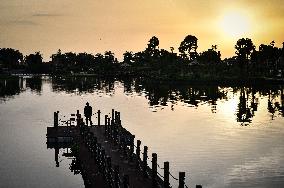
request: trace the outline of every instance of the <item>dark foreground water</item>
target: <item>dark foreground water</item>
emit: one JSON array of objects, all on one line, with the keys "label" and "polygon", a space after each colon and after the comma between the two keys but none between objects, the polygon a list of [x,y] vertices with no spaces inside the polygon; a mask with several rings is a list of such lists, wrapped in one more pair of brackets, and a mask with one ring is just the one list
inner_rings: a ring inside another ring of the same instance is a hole
[{"label": "dark foreground water", "polygon": [[[185,84],[167,83],[154,83],[139,79],[128,79],[122,80],[90,78],[86,77],[74,78],[26,77],[12,80],[0,80],[0,187],[19,187],[23,188],[52,187],[74,188],[84,187],[84,182],[80,174],[76,175],[69,169],[73,158],[61,156],[67,149],[61,149],[59,155],[59,167],[56,167],[54,149],[47,149],[46,142],[46,127],[53,124],[53,112],[59,110],[61,118],[82,108],[87,101],[92,105],[95,111],[100,109],[103,114],[108,113],[114,108],[121,112],[123,126],[136,135],[136,139],[142,140],[142,145],[147,145],[150,149],[149,153],[154,152],[158,153],[158,162],[162,167],[163,161],[170,161],[170,172],[177,177],[179,171],[186,171],[186,185],[201,184],[205,187],[213,188],[234,187],[255,187],[259,188],[284,187],[284,105],[283,86],[243,86],[199,85],[192,83]],[[176,187],[177,183],[172,177],[170,182]]]}]

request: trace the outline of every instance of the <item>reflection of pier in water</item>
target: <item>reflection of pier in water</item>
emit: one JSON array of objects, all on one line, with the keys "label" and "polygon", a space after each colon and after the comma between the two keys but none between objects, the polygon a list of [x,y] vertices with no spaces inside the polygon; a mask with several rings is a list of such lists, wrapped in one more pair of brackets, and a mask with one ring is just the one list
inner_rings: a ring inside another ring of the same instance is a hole
[{"label": "reflection of pier in water", "polygon": [[[80,172],[82,174],[86,187],[152,187],[170,187],[169,181],[171,175],[174,179],[169,170],[169,162],[164,162],[164,167],[161,168],[157,160],[157,154],[152,152],[151,169],[148,165],[149,158],[148,155],[148,147],[144,146],[143,154],[141,151],[141,141],[137,139],[137,145],[134,144],[134,138],[136,137],[121,126],[120,113],[113,110],[111,118],[109,118],[107,114],[105,117],[105,125],[100,125],[100,111],[98,111],[98,121],[97,125],[88,126],[84,124],[78,110],[77,112],[75,121],[74,115],[66,124],[70,126],[58,126],[58,112],[54,112],[54,127],[47,127],[47,148],[55,148],[55,156],[56,166],[59,166],[58,157],[60,148],[71,148],[72,152],[63,153],[66,156],[75,156],[70,167],[71,170],[76,174]],[[179,188],[185,188],[185,172],[179,172]],[[164,171],[162,176],[159,172],[158,168]],[[72,122],[76,122],[75,125],[71,126]],[[197,185],[200,188],[203,186]]]}]

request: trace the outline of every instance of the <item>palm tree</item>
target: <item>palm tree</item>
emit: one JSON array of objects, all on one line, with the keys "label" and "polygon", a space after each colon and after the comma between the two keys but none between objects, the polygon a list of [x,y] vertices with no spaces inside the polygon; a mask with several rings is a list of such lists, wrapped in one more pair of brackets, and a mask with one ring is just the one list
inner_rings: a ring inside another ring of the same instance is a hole
[{"label": "palm tree", "polygon": [[212,50],[215,51],[217,50],[217,45],[212,45]]}]

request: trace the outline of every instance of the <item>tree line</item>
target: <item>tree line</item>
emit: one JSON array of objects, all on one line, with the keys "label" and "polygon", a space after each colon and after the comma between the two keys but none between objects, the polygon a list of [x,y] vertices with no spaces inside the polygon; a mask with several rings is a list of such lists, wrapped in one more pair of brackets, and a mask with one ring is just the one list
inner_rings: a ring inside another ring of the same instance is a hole
[{"label": "tree line", "polygon": [[213,45],[207,50],[198,53],[198,38],[192,35],[187,35],[178,47],[178,54],[172,46],[169,50],[159,48],[159,40],[155,35],[149,40],[145,50],[137,52],[127,51],[123,54],[123,60],[119,62],[112,51],[106,51],[104,54],[98,53],[94,55],[89,53],[80,53],[68,52],[64,53],[59,49],[56,53],[51,55],[51,61],[47,62],[43,62],[42,54],[38,52],[25,56],[18,50],[10,48],[0,48],[0,71],[14,70],[21,69],[28,73],[74,74],[83,73],[109,75],[124,74],[135,75],[139,74],[148,75],[164,78],[180,78],[187,77],[195,79],[214,76],[219,78],[224,77],[238,77],[246,75],[254,77],[269,76],[269,77],[278,76],[283,77],[284,65],[284,42],[282,48],[275,47],[275,42],[273,41],[269,44],[261,44],[257,50],[251,39],[247,38],[242,38],[237,41],[235,45],[235,56],[221,60],[221,53],[218,49],[217,45]]}]

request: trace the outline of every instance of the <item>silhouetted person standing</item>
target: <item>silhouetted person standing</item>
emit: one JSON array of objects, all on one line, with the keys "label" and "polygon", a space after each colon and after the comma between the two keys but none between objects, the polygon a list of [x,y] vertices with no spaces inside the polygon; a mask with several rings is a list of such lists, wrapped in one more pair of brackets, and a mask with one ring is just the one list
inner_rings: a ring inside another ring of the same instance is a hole
[{"label": "silhouetted person standing", "polygon": [[85,107],[84,110],[84,114],[86,118],[86,123],[88,126],[88,121],[90,121],[90,125],[92,125],[91,117],[92,115],[92,107],[88,105],[90,104],[87,102]]}]

